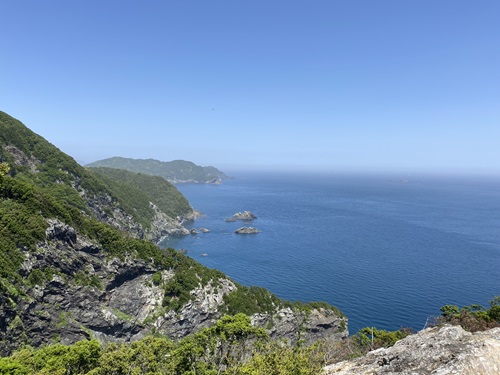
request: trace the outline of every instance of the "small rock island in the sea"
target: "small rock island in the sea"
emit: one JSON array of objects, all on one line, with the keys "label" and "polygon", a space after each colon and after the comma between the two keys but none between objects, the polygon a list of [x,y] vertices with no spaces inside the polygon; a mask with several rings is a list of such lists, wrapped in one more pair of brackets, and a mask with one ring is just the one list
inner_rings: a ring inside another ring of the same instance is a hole
[{"label": "small rock island in the sea", "polygon": [[240,234],[256,234],[260,232],[261,231],[256,228],[252,227],[242,227],[236,230],[235,229],[235,233]]},{"label": "small rock island in the sea", "polygon": [[234,222],[240,220],[246,221],[253,220],[257,218],[252,212],[248,211],[243,211],[245,212],[239,212],[235,213],[232,217],[226,219],[225,221],[228,222]]}]

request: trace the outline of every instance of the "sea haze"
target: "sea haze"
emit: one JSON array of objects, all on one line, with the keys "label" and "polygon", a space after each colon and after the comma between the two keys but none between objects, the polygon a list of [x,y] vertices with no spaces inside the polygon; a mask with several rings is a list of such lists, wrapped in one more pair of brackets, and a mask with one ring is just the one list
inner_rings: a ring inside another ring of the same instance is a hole
[{"label": "sea haze", "polygon": [[[205,227],[212,232],[166,240],[162,245],[188,250],[188,255],[205,265],[222,271],[241,284],[263,286],[284,299],[308,301],[326,301],[339,307],[349,318],[349,329],[352,334],[365,325],[386,329],[397,329],[401,327],[423,328],[428,318],[439,313],[439,308],[446,304],[468,305],[474,303],[486,305],[494,295],[500,295],[500,179],[444,177],[368,176],[304,174],[254,174],[246,173],[226,181],[221,185],[191,184],[176,185],[193,206],[204,214],[192,227]],[[251,210],[258,218],[250,223],[228,223],[223,220],[242,210]],[[244,225],[250,225],[262,230],[258,235],[236,235],[233,230]]]}]

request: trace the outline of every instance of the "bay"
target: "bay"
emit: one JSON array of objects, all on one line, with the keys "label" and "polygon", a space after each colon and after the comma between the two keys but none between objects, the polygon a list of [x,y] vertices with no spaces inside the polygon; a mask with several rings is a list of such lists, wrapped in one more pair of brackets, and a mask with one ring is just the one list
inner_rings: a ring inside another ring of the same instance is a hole
[{"label": "bay", "polygon": [[[211,232],[166,240],[162,246],[188,250],[188,255],[209,267],[219,269],[241,284],[261,286],[288,300],[325,301],[338,307],[348,316],[350,333],[368,325],[391,330],[403,327],[423,328],[429,318],[439,315],[439,308],[446,304],[468,305],[472,303],[488,305],[488,300],[500,293],[500,180],[495,178],[378,175],[255,173],[232,173],[235,178],[226,180],[220,185],[196,184],[180,184],[176,186],[203,216],[187,227],[206,228]],[[236,212],[250,210],[259,217],[251,223],[229,223],[224,220]],[[255,235],[237,235],[233,230],[245,225],[255,226],[262,232]]]}]

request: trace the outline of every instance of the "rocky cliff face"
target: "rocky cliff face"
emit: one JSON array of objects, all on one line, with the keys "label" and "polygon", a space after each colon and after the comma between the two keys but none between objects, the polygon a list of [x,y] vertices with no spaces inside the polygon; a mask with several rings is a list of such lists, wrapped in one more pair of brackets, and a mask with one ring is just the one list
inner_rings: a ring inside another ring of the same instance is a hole
[{"label": "rocky cliff face", "polygon": [[426,329],[399,341],[393,347],[380,349],[370,352],[366,356],[350,361],[346,361],[326,367],[326,374],[330,375],[377,374],[396,374],[421,375],[428,374],[445,375],[449,374],[474,375],[500,375],[500,328],[496,328],[483,332],[472,333],[465,331],[459,326],[445,326]]},{"label": "rocky cliff face", "polygon": [[[153,282],[154,273],[161,272],[163,282],[168,282],[174,275],[173,271],[161,271],[152,264],[142,260],[127,258],[123,259],[106,257],[98,244],[79,234],[74,228],[57,220],[48,219],[49,226],[46,231],[47,240],[38,244],[36,252],[24,252],[25,259],[19,272],[33,284],[26,289],[26,295],[17,301],[0,301],[0,354],[7,355],[21,344],[38,345],[53,342],[70,344],[93,336],[102,342],[126,342],[136,340],[153,331],[176,339],[181,338],[211,325],[221,318],[225,295],[238,288],[230,279],[219,279],[216,286],[211,283],[194,288],[190,293],[192,298],[178,311],[166,311],[162,306],[164,290]],[[327,336],[339,339],[347,335],[346,320],[326,309],[299,312],[286,307],[267,314],[255,314],[252,318],[253,324],[267,329],[272,338],[288,339],[292,344],[300,338],[309,343]],[[45,271],[34,278],[35,270]]]},{"label": "rocky cliff face", "polygon": [[[163,212],[154,204],[150,202],[150,207],[154,210],[155,214],[151,224],[151,228],[145,235],[143,238],[150,240],[155,243],[160,243],[165,237],[170,236],[182,236],[190,234],[189,230],[182,226],[181,221],[184,219],[180,218],[175,220],[167,215]],[[193,212],[189,217],[195,217],[194,209]]]},{"label": "rocky cliff face", "polygon": [[85,200],[89,208],[98,220],[114,227],[136,238],[141,238],[150,237],[151,239],[155,239],[161,237],[159,229],[153,228],[153,230],[145,231],[142,226],[133,219],[131,215],[127,214],[124,210],[117,206],[112,197],[108,194],[104,193],[97,195],[88,193],[78,185],[74,185],[74,187]]},{"label": "rocky cliff face", "polygon": [[288,307],[280,309],[271,314],[254,314],[251,318],[252,324],[258,326],[266,328],[271,338],[274,339],[285,340],[294,346],[299,340],[303,340],[306,345],[310,345],[321,339],[340,340],[348,336],[347,325],[347,319],[339,316],[332,311],[322,308],[313,309],[310,311],[300,311],[294,310]]}]

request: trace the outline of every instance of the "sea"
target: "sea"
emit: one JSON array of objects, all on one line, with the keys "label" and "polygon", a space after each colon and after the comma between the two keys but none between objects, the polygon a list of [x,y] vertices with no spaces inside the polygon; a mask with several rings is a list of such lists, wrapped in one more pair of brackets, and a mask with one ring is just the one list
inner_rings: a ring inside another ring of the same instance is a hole
[{"label": "sea", "polygon": [[[161,246],[187,251],[188,255],[206,266],[220,270],[240,284],[264,287],[285,300],[325,301],[338,307],[349,318],[349,331],[352,335],[364,326],[390,330],[405,328],[422,329],[440,314],[440,307],[447,304],[463,306],[477,303],[487,307],[494,296],[500,295],[500,179],[474,176],[411,176],[368,174],[312,173],[246,173],[235,173],[221,184],[177,184],[178,188],[202,216],[186,228],[207,228],[210,232],[165,240]],[[258,218],[250,222],[228,222],[224,220],[239,211],[252,211]],[[256,234],[234,234],[235,229],[243,226],[254,226],[262,232]]]}]

